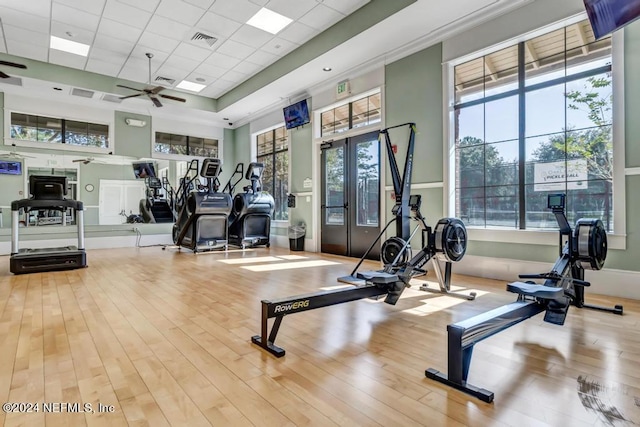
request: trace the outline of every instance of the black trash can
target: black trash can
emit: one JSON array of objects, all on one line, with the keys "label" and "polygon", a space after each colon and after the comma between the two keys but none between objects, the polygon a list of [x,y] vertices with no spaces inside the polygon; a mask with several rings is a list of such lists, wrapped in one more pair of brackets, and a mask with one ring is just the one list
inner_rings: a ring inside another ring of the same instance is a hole
[{"label": "black trash can", "polygon": [[290,245],[290,251],[304,251],[304,243],[306,231],[306,227],[304,223],[300,223],[299,225],[293,226],[288,226],[288,234]]}]

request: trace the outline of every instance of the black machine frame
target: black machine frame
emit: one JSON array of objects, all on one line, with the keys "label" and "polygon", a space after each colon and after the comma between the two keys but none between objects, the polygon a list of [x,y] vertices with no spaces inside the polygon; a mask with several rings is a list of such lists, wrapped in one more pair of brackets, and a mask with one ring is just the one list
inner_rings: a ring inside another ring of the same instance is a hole
[{"label": "black machine frame", "polygon": [[485,402],[493,402],[494,392],[472,385],[467,382],[474,345],[483,340],[536,315],[545,312],[544,321],[563,326],[570,305],[623,315],[623,307],[619,304],[612,308],[585,304],[583,288],[591,284],[584,280],[585,264],[592,269],[599,270],[604,264],[607,248],[606,233],[600,220],[579,219],[574,233],[565,215],[565,194],[548,195],[548,207],[553,212],[559,225],[560,255],[549,273],[518,275],[523,279],[544,279],[543,285],[532,282],[515,282],[507,285],[507,290],[519,294],[516,301],[482,314],[447,326],[448,375],[430,367],[425,372],[426,377],[465,392]]}]

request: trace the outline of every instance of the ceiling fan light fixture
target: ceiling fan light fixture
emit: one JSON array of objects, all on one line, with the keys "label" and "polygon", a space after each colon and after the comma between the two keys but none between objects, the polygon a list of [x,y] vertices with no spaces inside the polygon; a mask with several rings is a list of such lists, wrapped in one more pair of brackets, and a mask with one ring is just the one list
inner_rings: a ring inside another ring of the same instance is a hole
[{"label": "ceiling fan light fixture", "polygon": [[276,34],[290,24],[294,20],[271,10],[263,7],[252,17],[247,22],[247,24],[270,33],[272,34]]},{"label": "ceiling fan light fixture", "polygon": [[52,35],[50,39],[50,48],[66,52],[85,57],[88,56],[90,46],[85,44],[57,37]]},{"label": "ceiling fan light fixture", "polygon": [[207,85],[186,81],[188,80],[183,80],[183,81],[179,83],[176,87],[180,89],[186,90],[194,92],[199,92],[204,89]]}]

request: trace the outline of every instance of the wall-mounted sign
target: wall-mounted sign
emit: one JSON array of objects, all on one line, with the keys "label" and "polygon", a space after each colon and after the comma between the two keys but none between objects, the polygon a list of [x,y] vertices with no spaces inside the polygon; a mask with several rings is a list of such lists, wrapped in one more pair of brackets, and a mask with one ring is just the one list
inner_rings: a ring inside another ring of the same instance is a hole
[{"label": "wall-mounted sign", "polygon": [[308,177],[303,181],[303,188],[312,188],[312,179]]},{"label": "wall-mounted sign", "polygon": [[350,88],[349,81],[345,81],[338,83],[338,84],[336,88],[336,98],[339,99],[343,98],[349,95],[350,93]]},{"label": "wall-mounted sign", "polygon": [[567,190],[584,189],[588,189],[588,176],[587,163],[585,159],[577,159],[573,160],[569,160],[565,163],[564,161],[545,163],[536,163],[534,169],[534,191],[565,191],[565,182]]}]

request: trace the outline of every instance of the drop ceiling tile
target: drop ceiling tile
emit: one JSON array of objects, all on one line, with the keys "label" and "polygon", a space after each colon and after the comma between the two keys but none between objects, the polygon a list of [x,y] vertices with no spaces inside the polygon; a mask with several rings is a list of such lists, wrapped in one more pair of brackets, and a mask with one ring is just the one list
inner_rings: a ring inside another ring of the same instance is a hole
[{"label": "drop ceiling tile", "polygon": [[173,53],[175,55],[193,60],[200,62],[204,61],[214,51],[211,49],[207,49],[195,46],[191,44],[183,42],[184,43],[180,43]]},{"label": "drop ceiling tile", "polygon": [[116,0],[116,1],[150,12],[154,12],[156,8],[160,2],[160,0]]},{"label": "drop ceiling tile", "polygon": [[162,0],[159,6],[155,12],[158,15],[163,16],[187,25],[192,26],[199,21],[205,12],[205,10],[187,3],[181,0]]},{"label": "drop ceiling tile", "polygon": [[210,11],[241,23],[245,23],[262,8],[259,6],[246,0],[216,0],[210,9]]},{"label": "drop ceiling tile", "polygon": [[31,44],[48,47],[50,42],[50,38],[48,34],[33,31],[22,28],[12,26],[3,22],[4,34],[6,41],[15,40],[21,42],[27,42]]},{"label": "drop ceiling tile", "polygon": [[58,3],[63,4],[72,8],[76,10],[87,12],[96,15],[101,15],[105,4],[105,0],[54,0],[54,3]]},{"label": "drop ceiling tile", "polygon": [[[119,78],[136,82],[146,85],[148,78],[148,71],[139,68],[129,67],[125,66],[118,75]],[[133,94],[133,91],[127,91],[130,92]]]},{"label": "drop ceiling tile", "polygon": [[229,39],[255,48],[259,48],[273,38],[273,34],[267,32],[254,27],[249,25],[244,25],[234,33]]},{"label": "drop ceiling tile", "polygon": [[209,76],[208,75],[196,72],[192,72],[183,79],[185,80],[201,84],[208,86],[208,85],[217,80],[217,77]]},{"label": "drop ceiling tile", "polygon": [[125,62],[128,59],[129,55],[121,52],[116,52],[100,48],[94,46],[90,50],[89,56],[89,60],[96,60],[104,62],[112,63],[120,68]]},{"label": "drop ceiling tile", "polygon": [[194,72],[202,76],[207,76],[209,81],[211,78],[218,78],[225,74],[229,69],[210,64],[205,63],[197,67]]},{"label": "drop ceiling tile", "polygon": [[[95,31],[91,31],[68,24],[55,21],[51,21],[51,35],[68,40],[88,45],[92,45],[95,35]],[[70,37],[68,33],[73,34]]]},{"label": "drop ceiling tile", "polygon": [[191,30],[191,27],[181,23],[176,22],[164,17],[154,15],[151,19],[146,29],[149,32],[158,34],[177,40],[183,40]]},{"label": "drop ceiling tile", "polygon": [[51,19],[58,22],[72,25],[72,26],[95,32],[99,24],[100,16],[78,10],[60,3],[53,2],[52,5]]},{"label": "drop ceiling tile", "polygon": [[228,81],[222,79],[218,79],[201,92],[202,95],[207,96],[214,97],[218,97],[222,95],[232,88],[235,87],[236,83]]},{"label": "drop ceiling tile", "polygon": [[5,42],[3,38],[0,38],[0,52],[5,53],[9,53],[6,50],[5,46]]},{"label": "drop ceiling tile", "polygon": [[98,30],[98,33],[111,37],[126,41],[135,42],[139,39],[142,30],[129,25],[114,21],[109,19],[103,18],[100,23]]},{"label": "drop ceiling tile", "polygon": [[135,42],[130,41],[126,41],[114,38],[108,35],[98,32],[94,40],[92,47],[95,47],[108,50],[125,54],[128,56],[131,51],[135,45]]},{"label": "drop ceiling tile", "polygon": [[318,34],[320,34],[318,30],[304,24],[297,22],[293,22],[279,33],[278,32],[278,37],[291,42],[295,43],[299,45],[304,43],[312,38]]},{"label": "drop ceiling tile", "polygon": [[108,1],[106,5],[102,17],[125,24],[135,28],[144,29],[149,21],[152,14],[146,11],[130,6],[126,4],[114,1]]},{"label": "drop ceiling tile", "polygon": [[233,70],[230,70],[221,77],[225,80],[236,83],[239,83],[245,80],[246,80],[247,76],[243,73],[238,72]]},{"label": "drop ceiling tile", "polygon": [[139,39],[138,44],[148,47],[150,52],[161,52],[170,53],[181,43],[177,40],[169,38],[153,33],[145,31]]},{"label": "drop ceiling tile", "polygon": [[324,0],[322,4],[335,10],[345,15],[348,15],[352,13],[369,2],[369,0]]},{"label": "drop ceiling tile", "polygon": [[1,6],[0,7],[0,18],[3,24],[8,24],[22,28],[28,28],[34,31],[48,34],[49,30],[49,19],[39,16]]},{"label": "drop ceiling tile", "polygon": [[178,69],[185,70],[190,72],[200,65],[200,61],[196,61],[186,58],[178,56],[170,55],[163,65],[167,65]]},{"label": "drop ceiling tile", "polygon": [[263,7],[269,3],[269,0],[249,0],[250,2],[260,6]]},{"label": "drop ceiling tile", "polygon": [[246,61],[244,61],[239,64],[233,69],[235,71],[246,75],[247,77],[255,74],[262,69],[262,66]]},{"label": "drop ceiling tile", "polygon": [[207,12],[197,23],[197,28],[213,34],[222,36],[226,38],[230,36],[242,26],[242,24],[233,20],[211,12]]},{"label": "drop ceiling tile", "polygon": [[217,52],[240,59],[244,59],[253,53],[255,49],[249,46],[236,42],[232,40],[226,40],[217,50]]},{"label": "drop ceiling tile", "polygon": [[246,61],[255,64],[265,67],[270,64],[276,61],[276,60],[280,58],[276,55],[259,50],[248,57],[247,56]]},{"label": "drop ceiling tile", "polygon": [[206,10],[207,9],[214,3],[214,0],[184,0],[185,2],[201,8]]},{"label": "drop ceiling tile", "polygon": [[271,0],[266,7],[271,10],[294,20],[295,21],[307,13],[318,4],[315,0]]},{"label": "drop ceiling tile", "polygon": [[72,68],[82,69],[83,70],[87,62],[87,58],[85,57],[58,50],[50,49],[49,56],[49,62],[52,63]]},{"label": "drop ceiling tile", "polygon": [[299,22],[309,26],[320,30],[325,29],[337,22],[345,16],[332,9],[321,4],[318,4],[316,7],[299,19]]},{"label": "drop ceiling tile", "polygon": [[140,59],[148,65],[148,59],[145,54],[148,52],[153,54],[151,61],[152,70],[156,69],[168,58],[169,54],[164,52],[150,52],[148,48],[144,46],[137,44],[133,49],[129,57],[134,58]]},{"label": "drop ceiling tile", "polygon": [[45,62],[47,61],[49,49],[48,46],[37,45],[30,43],[26,43],[14,40],[5,39],[7,46],[9,54],[26,58],[33,59]]},{"label": "drop ceiling tile", "polygon": [[205,60],[205,64],[212,65],[226,69],[226,70],[231,69],[241,62],[241,60],[227,55],[222,54],[218,52],[215,52]]},{"label": "drop ceiling tile", "polygon": [[177,84],[182,80],[189,74],[190,70],[184,70],[173,67],[169,65],[164,64],[156,71],[155,75],[175,79]]},{"label": "drop ceiling tile", "polygon": [[278,56],[283,56],[290,52],[298,46],[293,43],[283,39],[277,37],[272,40],[263,46],[259,49]]},{"label": "drop ceiling tile", "polygon": [[108,61],[104,61],[99,59],[93,58],[89,58],[85,67],[86,72],[87,71],[110,76],[117,77],[122,67],[122,63],[117,63]]},{"label": "drop ceiling tile", "polygon": [[2,0],[2,5],[12,9],[16,10],[30,14],[39,16],[47,18],[51,18],[50,17],[51,0]]}]

